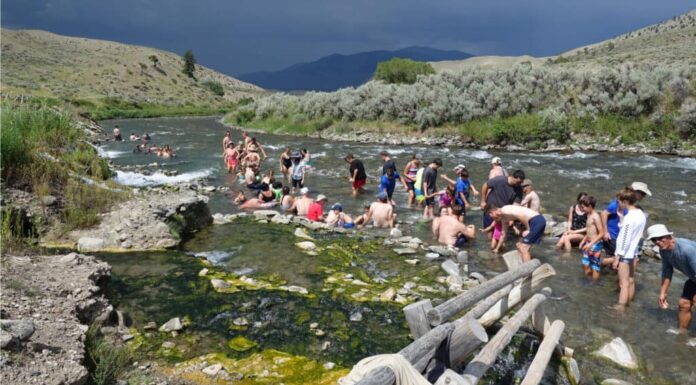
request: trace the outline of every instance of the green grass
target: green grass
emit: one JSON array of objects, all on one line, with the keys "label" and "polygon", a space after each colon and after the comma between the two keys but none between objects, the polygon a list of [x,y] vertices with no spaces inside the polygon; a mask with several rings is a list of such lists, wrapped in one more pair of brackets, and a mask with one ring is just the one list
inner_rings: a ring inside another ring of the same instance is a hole
[{"label": "green grass", "polygon": [[85,341],[86,355],[85,359],[89,372],[89,378],[87,383],[91,385],[107,385],[114,384],[125,371],[132,357],[130,352],[126,347],[118,348],[107,342],[100,335],[98,326],[92,325],[88,330]]}]

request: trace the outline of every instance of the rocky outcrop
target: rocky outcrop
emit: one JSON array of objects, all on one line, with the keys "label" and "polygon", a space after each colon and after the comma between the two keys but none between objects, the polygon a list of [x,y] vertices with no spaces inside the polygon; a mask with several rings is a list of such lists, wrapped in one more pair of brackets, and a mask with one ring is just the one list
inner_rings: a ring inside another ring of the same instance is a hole
[{"label": "rocky outcrop", "polygon": [[213,220],[207,205],[208,198],[191,191],[181,191],[177,192],[145,193],[136,196],[131,200],[122,204],[112,211],[104,215],[99,226],[90,229],[73,231],[69,235],[70,239],[76,242],[78,250],[82,252],[103,251],[120,251],[165,249],[175,247],[186,237],[204,227],[212,224]]},{"label": "rocky outcrop", "polygon": [[84,365],[85,357],[84,342],[88,324],[111,309],[102,291],[110,276],[110,266],[89,256],[73,253],[63,256],[12,257],[2,256],[3,269],[1,306],[3,318],[0,322],[3,338],[1,377],[3,384],[57,384],[78,385],[87,382],[88,372]]}]

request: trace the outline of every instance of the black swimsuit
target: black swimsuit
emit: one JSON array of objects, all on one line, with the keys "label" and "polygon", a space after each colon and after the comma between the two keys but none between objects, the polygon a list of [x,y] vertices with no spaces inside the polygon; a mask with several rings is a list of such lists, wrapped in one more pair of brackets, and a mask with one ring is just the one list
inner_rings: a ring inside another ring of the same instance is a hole
[{"label": "black swimsuit", "polygon": [[577,214],[576,209],[576,205],[574,205],[572,209],[572,217],[571,230],[575,230],[582,229],[586,227],[587,218],[587,214]]},{"label": "black swimsuit", "polygon": [[292,165],[292,160],[289,158],[283,158],[282,161],[283,166],[287,169],[289,169]]},{"label": "black swimsuit", "polygon": [[271,194],[271,196],[267,196],[263,194],[261,194],[261,198],[264,203],[269,203],[273,201],[275,199],[274,194]]}]

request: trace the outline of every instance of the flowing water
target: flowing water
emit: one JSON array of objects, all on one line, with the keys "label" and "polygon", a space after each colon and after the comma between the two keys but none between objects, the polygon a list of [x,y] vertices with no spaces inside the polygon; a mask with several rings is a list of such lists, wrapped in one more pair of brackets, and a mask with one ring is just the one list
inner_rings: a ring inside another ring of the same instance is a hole
[{"label": "flowing water", "polygon": [[[408,333],[398,306],[357,303],[329,293],[312,299],[278,292],[241,292],[233,295],[216,293],[209,286],[197,283],[201,262],[190,255],[204,255],[224,270],[250,276],[275,276],[288,283],[319,291],[324,276],[318,273],[333,261],[312,259],[294,249],[291,230],[276,226],[242,222],[208,228],[184,244],[180,251],[103,256],[115,269],[114,298],[140,322],[151,320],[162,322],[176,315],[189,314],[204,343],[191,343],[183,358],[207,351],[223,351],[225,339],[239,332],[263,345],[325,361],[331,360],[348,367],[364,355],[395,351],[408,342]],[[426,160],[440,156],[445,163],[444,172],[454,177],[451,167],[464,162],[475,185],[480,187],[488,171],[490,157],[500,156],[507,170],[523,169],[540,195],[545,213],[564,217],[578,192],[585,191],[598,198],[598,209],[602,209],[621,187],[635,180],[647,182],[653,194],[641,203],[648,215],[648,224],[664,223],[679,236],[696,240],[696,159],[655,156],[596,153],[513,153],[427,146],[399,147],[326,141],[315,139],[253,133],[264,146],[269,157],[263,167],[278,167],[278,157],[286,145],[294,149],[307,148],[312,155],[313,169],[305,179],[313,194],[323,193],[329,197],[329,203],[341,202],[346,212],[358,215],[376,192],[375,178],[368,182],[368,195],[352,199],[344,155],[350,153],[363,160],[370,177],[380,176],[381,163],[377,154],[386,148],[401,168],[414,153]],[[606,270],[598,283],[588,282],[582,275],[579,252],[559,253],[552,248],[556,240],[548,238],[532,251],[536,257],[553,265],[558,274],[549,284],[556,299],[546,305],[550,318],[567,322],[563,342],[574,349],[587,385],[612,377],[640,383],[696,384],[696,348],[686,346],[686,337],[670,334],[667,330],[676,326],[676,305],[685,277],[677,272],[669,293],[670,309],[664,312],[656,306],[661,263],[644,257],[638,269],[636,301],[622,315],[609,308],[617,299],[616,275]],[[230,187],[228,192],[212,194],[209,204],[212,212],[231,213],[238,211],[231,202],[237,191],[246,189],[234,177],[227,174],[223,164],[221,141],[226,128],[213,117],[107,121],[102,124],[109,128],[118,123],[124,133],[148,131],[156,145],[172,144],[178,157],[167,160],[131,151],[136,143],[108,143],[102,148],[118,167],[129,171],[118,171],[117,181],[135,187],[195,180],[205,176],[209,185]],[[362,258],[345,266],[366,272],[371,278],[416,277],[431,281],[439,273],[437,263],[422,263],[416,267],[404,266],[403,259],[377,244],[361,252]],[[641,360],[641,369],[633,373],[592,357],[591,353],[616,335],[628,342]],[[428,224],[420,221],[420,212],[404,208],[408,195],[398,186],[394,198],[404,234],[419,237],[427,243],[434,243]],[[470,247],[470,271],[505,271],[503,261],[489,252],[481,236]],[[318,241],[327,244],[345,242],[355,250],[370,242],[357,236],[328,236]],[[306,326],[316,320],[328,335],[336,335],[330,348]],[[245,316],[254,327],[231,328],[231,320]],[[470,211],[465,221],[480,226],[480,212]],[[150,164],[149,173],[132,167]],[[239,131],[233,131],[233,140],[242,138]],[[696,326],[693,322],[689,338],[694,336]],[[349,321],[359,313],[362,321]]]}]

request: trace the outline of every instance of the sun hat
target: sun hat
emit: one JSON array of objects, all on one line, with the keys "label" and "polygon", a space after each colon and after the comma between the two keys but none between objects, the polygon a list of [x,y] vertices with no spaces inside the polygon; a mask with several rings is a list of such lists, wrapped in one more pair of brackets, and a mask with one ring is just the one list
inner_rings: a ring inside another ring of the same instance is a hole
[{"label": "sun hat", "polygon": [[343,211],[342,205],[339,203],[335,203],[335,204],[331,206],[331,210],[334,210]]},{"label": "sun hat", "polygon": [[652,196],[652,194],[648,188],[647,184],[642,182],[633,182],[630,186],[633,190],[642,192],[649,196]]},{"label": "sun hat", "polygon": [[463,164],[458,164],[453,170],[455,171],[463,169],[466,169],[466,166]]},{"label": "sun hat", "polygon": [[521,186],[531,186],[532,184],[532,183],[531,179],[526,179],[522,182]]},{"label": "sun hat", "polygon": [[491,160],[491,164],[501,164],[501,158],[499,157],[493,157]]},{"label": "sun hat", "polygon": [[647,238],[652,240],[653,239],[658,238],[669,235],[673,235],[673,233],[668,231],[668,230],[665,225],[661,224],[651,225],[647,230]]},{"label": "sun hat", "polygon": [[327,197],[325,195],[321,194],[319,194],[316,199],[317,203],[318,201],[327,200]]},{"label": "sun hat", "polygon": [[300,189],[300,193],[304,195],[309,193],[309,189],[306,187],[304,187]]}]

